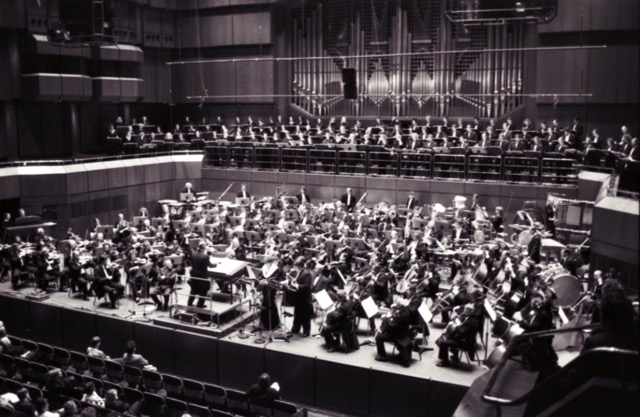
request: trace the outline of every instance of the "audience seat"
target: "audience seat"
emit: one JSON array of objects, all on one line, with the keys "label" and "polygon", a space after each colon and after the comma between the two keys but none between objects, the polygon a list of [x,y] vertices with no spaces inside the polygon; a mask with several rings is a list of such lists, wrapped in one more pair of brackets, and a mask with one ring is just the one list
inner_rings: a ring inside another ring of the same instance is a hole
[{"label": "audience seat", "polygon": [[226,401],[226,390],[219,386],[211,384],[204,384],[204,398],[208,405],[212,408],[226,411],[228,409]]},{"label": "audience seat", "polygon": [[30,381],[32,373],[30,361],[21,357],[14,357],[15,362],[17,374],[19,374],[22,381]]},{"label": "audience seat", "polygon": [[105,360],[104,363],[105,367],[106,375],[108,379],[114,382],[121,382],[124,378],[124,369],[123,365],[117,362],[110,360]]},{"label": "audience seat", "polygon": [[93,382],[95,387],[96,392],[102,397],[104,397],[104,385],[102,379],[85,375],[84,377],[85,383],[89,382]]},{"label": "audience seat", "polygon": [[162,374],[162,377],[164,388],[167,392],[167,394],[173,397],[178,398],[182,398],[183,394],[183,386],[182,379],[176,376],[167,374]]},{"label": "audience seat", "polygon": [[137,389],[132,388],[124,386],[123,388],[124,394],[124,399],[130,404],[134,404],[137,402],[143,401],[144,400],[144,396],[143,392]]},{"label": "audience seat", "polygon": [[142,370],[138,368],[130,366],[124,366],[123,369],[124,375],[124,379],[127,383],[129,387],[135,388],[140,387],[143,383]]},{"label": "audience seat", "polygon": [[53,347],[54,352],[53,361],[53,365],[65,370],[69,367],[71,363],[71,359],[70,352],[64,348]]},{"label": "audience seat", "polygon": [[31,380],[40,386],[44,386],[47,381],[47,375],[50,369],[45,365],[41,363],[35,362],[31,362]]},{"label": "audience seat", "polygon": [[96,357],[88,356],[87,355],[87,360],[89,369],[91,373],[92,373],[94,377],[98,377],[104,374],[105,374],[106,370],[105,363],[102,359]]},{"label": "audience seat", "polygon": [[88,361],[87,356],[81,353],[74,351],[69,351],[72,366],[75,371],[82,374],[89,369]]},{"label": "audience seat", "polygon": [[204,405],[204,385],[200,382],[188,379],[183,379],[182,383],[183,385],[183,392],[184,396],[187,401],[192,402],[199,404]]},{"label": "audience seat", "polygon": [[164,399],[166,408],[165,409],[165,417],[181,417],[188,412],[188,406],[186,402],[169,397]]},{"label": "audience seat", "polygon": [[308,413],[306,408],[299,408],[294,404],[288,402],[276,400],[272,405],[273,417],[306,417]]},{"label": "audience seat", "polygon": [[[189,414],[193,417],[211,417],[213,416],[212,411],[207,408],[207,407],[192,403],[188,403],[188,410]],[[234,417],[230,414],[229,415],[230,417]],[[217,412],[214,409],[213,412]]]},{"label": "audience seat", "polygon": [[243,392],[231,389],[227,389],[227,403],[229,410],[231,413],[243,416],[250,416],[249,401],[245,393]]},{"label": "audience seat", "polygon": [[152,416],[160,416],[164,415],[165,409],[165,400],[162,396],[148,392],[143,394],[143,404],[141,408],[141,413],[146,414]]},{"label": "audience seat", "polygon": [[146,389],[155,392],[163,388],[163,382],[162,375],[156,371],[143,370],[142,372],[143,384]]}]

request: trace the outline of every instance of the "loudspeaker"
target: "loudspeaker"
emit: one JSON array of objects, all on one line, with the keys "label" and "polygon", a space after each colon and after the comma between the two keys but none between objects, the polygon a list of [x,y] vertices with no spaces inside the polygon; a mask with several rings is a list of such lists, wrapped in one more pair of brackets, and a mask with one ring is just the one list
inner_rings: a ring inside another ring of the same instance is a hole
[{"label": "loudspeaker", "polygon": [[343,84],[343,94],[345,99],[357,99],[357,87],[355,83],[351,83],[347,84]]},{"label": "loudspeaker", "polygon": [[343,95],[345,99],[357,99],[357,91],[356,70],[353,68],[343,68],[342,71]]},{"label": "loudspeaker", "polygon": [[345,84],[356,84],[356,70],[353,68],[345,68],[343,69],[342,70],[342,82]]}]

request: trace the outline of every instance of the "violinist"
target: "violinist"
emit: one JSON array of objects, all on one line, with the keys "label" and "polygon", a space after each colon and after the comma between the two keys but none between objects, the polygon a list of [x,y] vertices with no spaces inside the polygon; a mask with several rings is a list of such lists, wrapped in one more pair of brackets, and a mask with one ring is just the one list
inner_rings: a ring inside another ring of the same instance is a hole
[{"label": "violinist", "polygon": [[82,296],[85,301],[88,300],[89,290],[89,280],[85,271],[86,266],[81,263],[78,252],[76,251],[71,251],[67,266],[67,271],[69,284],[73,292],[81,292]]},{"label": "violinist", "polygon": [[456,283],[452,286],[451,290],[439,297],[433,310],[433,314],[441,313],[443,323],[449,323],[450,319],[450,313],[455,307],[465,305],[471,301],[468,289],[469,282],[461,276]]},{"label": "violinist", "polygon": [[95,269],[95,281],[93,286],[93,290],[97,297],[101,298],[108,294],[112,309],[118,308],[117,307],[116,303],[122,296],[124,292],[124,286],[120,282],[120,272],[116,269],[108,265],[108,258],[105,256],[101,256],[98,261],[98,265]]},{"label": "violinist", "polygon": [[[151,297],[158,310],[168,311],[169,307],[169,300],[171,292],[172,292],[176,282],[177,273],[174,268],[173,261],[170,259],[164,259],[162,267],[158,271],[155,281],[155,286],[151,290]],[[162,295],[164,303],[160,302],[159,295]]]},{"label": "violinist", "polygon": [[459,349],[467,351],[471,357],[475,353],[476,337],[481,325],[482,311],[472,303],[464,305],[463,313],[455,321],[448,325],[441,337],[436,342],[439,348],[438,357],[440,362],[435,365],[442,367],[450,366],[449,350],[451,350],[452,354],[451,360],[455,362],[459,362]]},{"label": "violinist", "polygon": [[409,367],[411,358],[412,341],[410,331],[410,321],[411,315],[410,311],[407,307],[409,303],[407,299],[399,299],[396,304],[391,306],[391,312],[383,317],[380,328],[380,331],[376,334],[375,338],[377,353],[375,357],[376,361],[386,362],[388,359],[385,346],[385,342],[392,342],[397,347],[399,360],[403,366]]},{"label": "violinist", "polygon": [[60,271],[53,268],[53,261],[50,259],[49,246],[43,245],[35,256],[36,270],[36,282],[38,287],[41,291],[45,292],[51,282],[59,281]]}]

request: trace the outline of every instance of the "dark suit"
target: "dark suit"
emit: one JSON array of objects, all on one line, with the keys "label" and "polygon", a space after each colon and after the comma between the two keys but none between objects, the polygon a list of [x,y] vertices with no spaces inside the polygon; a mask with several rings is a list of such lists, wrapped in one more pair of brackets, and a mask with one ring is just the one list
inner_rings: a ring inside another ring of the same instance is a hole
[{"label": "dark suit", "polygon": [[529,242],[528,247],[528,255],[536,264],[540,263],[540,259],[541,253],[540,255],[541,245],[541,234],[536,233]]},{"label": "dark suit", "polygon": [[407,199],[406,207],[407,209],[412,210],[419,205],[419,203],[417,199],[415,198],[412,199],[410,198]]},{"label": "dark suit", "polygon": [[443,335],[436,342],[439,348],[438,354],[438,358],[445,363],[449,361],[448,354],[450,349],[462,349],[468,352],[470,356],[474,356],[475,352],[476,335],[480,327],[480,321],[477,314],[473,313],[466,318],[462,318],[462,323],[458,326],[447,336]]},{"label": "dark suit", "polygon": [[346,206],[348,212],[352,212],[355,207],[357,200],[356,196],[352,194],[351,195],[345,194],[344,193],[341,197],[340,201]]},{"label": "dark suit", "polygon": [[313,314],[312,295],[311,288],[313,281],[313,272],[306,268],[301,271],[296,280],[298,287],[295,298],[294,313],[294,318],[292,328],[292,333],[298,333],[302,327],[303,335],[310,335],[311,323],[311,319]]},{"label": "dark suit", "polygon": [[278,391],[272,387],[268,387],[265,389],[261,388],[258,384],[253,384],[247,392],[246,395],[249,400],[254,402],[258,402],[262,405],[267,405],[271,404],[275,400],[280,399],[280,395]]},{"label": "dark suit", "polygon": [[95,273],[94,292],[98,297],[102,297],[107,293],[114,309],[116,306],[116,302],[124,293],[124,286],[119,283],[120,277],[120,271],[114,270],[109,278],[108,273],[103,265],[100,265],[95,268]]},{"label": "dark suit", "polygon": [[[303,193],[298,193],[296,196],[296,197],[301,204],[303,201]],[[309,195],[305,191],[304,195],[304,199],[305,199],[307,203],[311,203],[311,200]]]},{"label": "dark suit", "polygon": [[251,194],[247,191],[244,192],[244,193],[241,191],[236,194],[237,199],[238,198],[250,198],[251,196]]},{"label": "dark suit", "polygon": [[[210,261],[208,254],[199,251],[197,252],[193,252],[191,259],[192,267],[190,275],[195,278],[200,278],[198,279],[190,279],[188,282],[191,287],[190,295],[188,299],[188,306],[192,305],[196,295],[203,297],[206,297],[207,293],[211,287],[210,281],[208,279],[208,268],[213,265]],[[205,298],[198,298],[197,307],[202,308],[205,306]]]}]

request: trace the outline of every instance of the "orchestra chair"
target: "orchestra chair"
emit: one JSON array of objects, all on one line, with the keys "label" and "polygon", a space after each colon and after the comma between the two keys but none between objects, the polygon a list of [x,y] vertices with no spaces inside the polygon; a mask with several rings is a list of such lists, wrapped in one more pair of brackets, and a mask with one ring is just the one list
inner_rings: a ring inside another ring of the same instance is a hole
[{"label": "orchestra chair", "polygon": [[285,401],[275,400],[272,406],[272,417],[307,417],[308,413],[306,408],[299,408],[294,404]]}]

